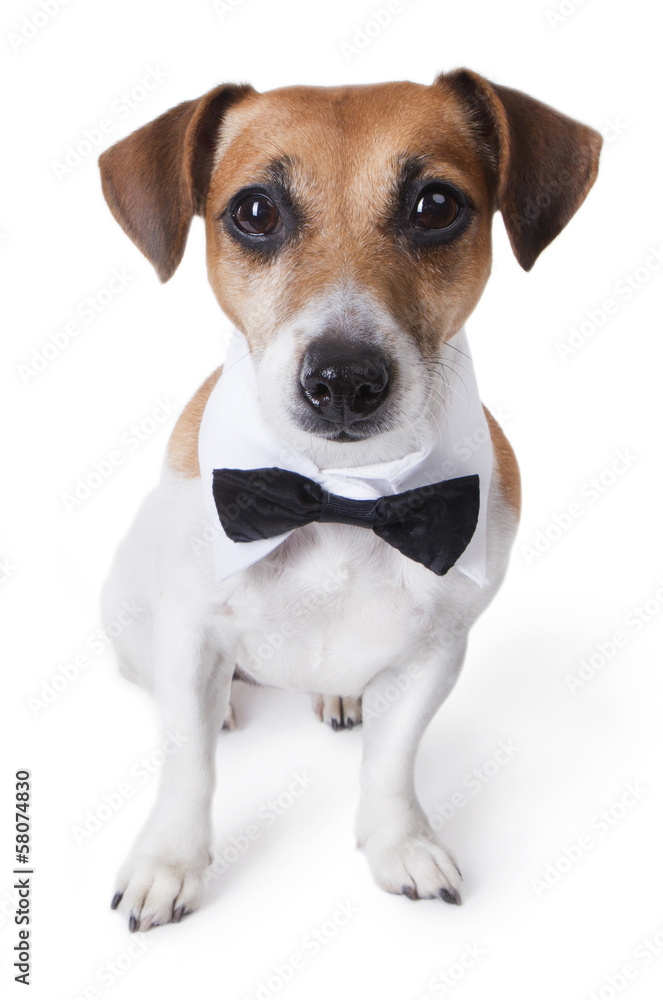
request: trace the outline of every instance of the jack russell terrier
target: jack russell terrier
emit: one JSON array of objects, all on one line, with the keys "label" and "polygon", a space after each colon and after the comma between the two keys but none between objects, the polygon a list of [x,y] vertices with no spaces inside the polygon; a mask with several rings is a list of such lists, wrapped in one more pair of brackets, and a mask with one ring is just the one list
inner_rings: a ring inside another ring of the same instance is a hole
[{"label": "jack russell terrier", "polygon": [[112,906],[123,911],[133,932],[180,919],[199,905],[212,842],[211,815],[217,733],[233,723],[230,697],[232,677],[312,694],[320,717],[337,729],[364,723],[357,839],[380,886],[390,892],[460,904],[461,875],[449,850],[439,843],[414,792],[414,763],[421,735],[459,676],[470,627],[493,598],[504,576],[519,516],[521,481],[514,453],[492,415],[481,406],[463,325],[479,300],[491,270],[491,222],[499,208],[516,258],[526,271],[573,216],[596,179],[601,138],[596,131],[517,91],[463,69],[439,76],[430,87],[403,81],[366,86],[290,87],[259,94],[249,85],[227,84],[179,105],[112,146],[100,158],[103,193],[117,221],[166,282],[180,263],[194,213],[206,219],[208,277],[221,308],[235,327],[225,366],[208,377],[180,416],[170,440],[161,483],[145,502],[104,587],[103,612],[108,621],[127,598],[144,609],[136,622],[116,639],[122,673],[155,693],[165,731],[184,734],[180,748],[164,762],[156,804],[118,877]]}]

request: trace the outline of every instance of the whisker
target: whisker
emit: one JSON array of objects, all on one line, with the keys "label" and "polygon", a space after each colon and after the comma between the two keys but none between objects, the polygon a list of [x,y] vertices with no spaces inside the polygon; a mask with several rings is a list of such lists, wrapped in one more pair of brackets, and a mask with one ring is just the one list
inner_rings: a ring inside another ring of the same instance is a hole
[{"label": "whisker", "polygon": [[[465,406],[468,406],[470,401],[470,394],[466,384],[460,376],[456,375],[465,390],[465,396],[459,391],[457,387],[451,384],[446,376],[446,370],[448,366],[441,362],[438,362],[442,369],[442,373],[432,371],[424,365],[430,376],[438,376],[442,374],[444,387],[451,392],[455,393]],[[434,386],[434,382],[428,382],[429,389]]]},{"label": "whisker", "polygon": [[[460,381],[467,392],[467,387],[461,373],[454,367],[457,363],[453,361],[445,360],[447,361],[432,359],[426,359],[425,365],[434,365],[438,366],[444,370],[446,369],[452,372]],[[463,366],[458,366],[464,371],[467,370],[461,367]]]}]

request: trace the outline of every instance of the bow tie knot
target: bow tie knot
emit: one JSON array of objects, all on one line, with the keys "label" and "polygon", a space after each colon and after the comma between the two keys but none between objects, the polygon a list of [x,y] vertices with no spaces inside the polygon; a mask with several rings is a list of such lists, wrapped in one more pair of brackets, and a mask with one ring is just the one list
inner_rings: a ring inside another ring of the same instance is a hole
[{"label": "bow tie knot", "polygon": [[320,513],[317,519],[320,523],[343,523],[371,527],[375,524],[377,500],[362,500],[343,497],[326,491],[322,491]]}]

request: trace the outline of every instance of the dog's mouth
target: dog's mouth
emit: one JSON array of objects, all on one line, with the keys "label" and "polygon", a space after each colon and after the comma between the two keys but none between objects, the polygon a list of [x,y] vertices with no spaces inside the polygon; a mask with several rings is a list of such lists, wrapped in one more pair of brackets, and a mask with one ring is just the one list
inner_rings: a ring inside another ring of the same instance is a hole
[{"label": "dog's mouth", "polygon": [[364,441],[383,433],[391,428],[391,421],[387,420],[384,414],[380,414],[379,420],[369,418],[348,424],[339,424],[300,410],[292,411],[293,420],[300,430],[319,438],[336,443],[347,443]]},{"label": "dog's mouth", "polygon": [[339,442],[344,442],[364,440],[368,436],[373,436],[365,433],[360,434],[356,433],[351,433],[345,430],[342,430],[328,438],[328,439]]}]

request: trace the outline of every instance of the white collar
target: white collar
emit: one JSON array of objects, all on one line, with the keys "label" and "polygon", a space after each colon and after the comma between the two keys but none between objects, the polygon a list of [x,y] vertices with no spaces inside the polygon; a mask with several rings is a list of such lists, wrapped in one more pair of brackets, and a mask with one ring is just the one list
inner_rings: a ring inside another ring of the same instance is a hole
[{"label": "white collar", "polygon": [[227,537],[220,524],[212,492],[212,473],[215,468],[247,469],[281,467],[308,477],[330,492],[357,499],[371,499],[461,476],[478,474],[480,478],[480,511],[476,530],[469,544],[454,566],[481,587],[486,586],[486,517],[493,458],[490,434],[478,391],[471,355],[464,327],[451,340],[455,363],[449,367],[445,390],[445,428],[428,449],[408,454],[398,460],[353,468],[318,468],[310,458],[281,445],[261,415],[252,359],[246,338],[237,330],[233,331],[223,372],[207,402],[201,422],[198,446],[200,467],[209,521],[213,528],[212,541],[216,579],[221,581],[257,562],[283,542],[289,533],[251,542],[234,542]]}]

